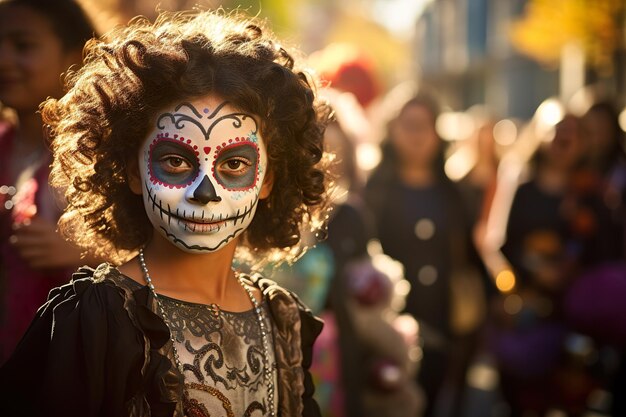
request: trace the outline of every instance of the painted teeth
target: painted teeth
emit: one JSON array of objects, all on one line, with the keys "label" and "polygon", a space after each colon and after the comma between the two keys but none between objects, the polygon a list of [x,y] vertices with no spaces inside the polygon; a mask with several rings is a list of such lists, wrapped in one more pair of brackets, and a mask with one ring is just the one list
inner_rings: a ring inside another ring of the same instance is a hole
[{"label": "painted teeth", "polygon": [[[162,220],[164,214],[167,215],[168,221],[168,225],[171,225],[171,220],[173,216],[176,220],[179,227],[182,221],[184,229],[195,232],[197,228],[195,211],[191,211],[191,219],[187,219],[186,210],[183,210],[183,216],[180,215],[180,209],[177,207],[175,214],[174,214],[169,203],[167,206],[167,210],[163,208],[161,199],[157,204],[156,195],[146,181],[145,186],[148,193],[148,198],[152,204],[153,212],[158,206],[159,210],[159,214]],[[228,221],[232,220],[235,226],[240,219],[242,224],[246,218],[252,215],[252,210],[258,202],[258,196],[250,206],[245,206],[242,213],[240,207],[237,211],[236,215],[231,218],[226,217],[220,212],[216,222]],[[198,222],[203,224],[214,223],[218,214],[212,213],[210,219],[207,216],[208,223]],[[197,220],[205,220],[205,213],[203,209],[200,218]],[[217,227],[217,231],[221,230],[221,228],[225,226],[220,223]],[[193,226],[193,229],[186,223],[191,222]]]}]

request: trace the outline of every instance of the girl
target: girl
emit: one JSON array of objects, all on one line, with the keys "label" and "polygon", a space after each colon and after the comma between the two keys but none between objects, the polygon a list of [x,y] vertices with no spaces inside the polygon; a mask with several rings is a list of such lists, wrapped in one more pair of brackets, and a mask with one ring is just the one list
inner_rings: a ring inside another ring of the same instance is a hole
[{"label": "girl", "polygon": [[69,205],[59,224],[62,231],[82,246],[92,248],[115,263],[132,258],[117,268],[107,264],[78,270],[70,284],[53,290],[12,358],[0,372],[1,395],[16,415],[115,416],[274,416],[319,415],[309,373],[312,344],[322,325],[293,295],[258,275],[246,275],[231,268],[235,252],[267,256],[298,244],[301,232],[318,221],[326,202],[326,176],[322,163],[322,139],[327,110],[316,102],[311,81],[294,66],[294,59],[260,26],[235,16],[199,11],[179,14],[163,13],[153,25],[141,18],[86,46],[85,66],[69,80],[72,89],[61,100],[48,102],[42,111],[52,133],[54,146],[53,184],[65,187]]}]

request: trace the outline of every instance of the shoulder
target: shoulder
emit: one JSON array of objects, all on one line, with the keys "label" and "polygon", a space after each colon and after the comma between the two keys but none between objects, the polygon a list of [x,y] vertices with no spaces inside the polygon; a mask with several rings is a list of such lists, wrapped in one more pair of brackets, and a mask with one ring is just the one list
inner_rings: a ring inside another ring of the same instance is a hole
[{"label": "shoulder", "polygon": [[[96,268],[80,267],[67,285],[52,289],[47,301],[40,309],[13,355],[7,362],[0,373],[0,384],[10,380],[14,383],[13,389],[18,398],[24,392],[32,392],[40,404],[35,406],[51,410],[49,415],[81,415],[80,410],[89,410],[100,406],[99,402],[104,398],[111,400],[110,408],[121,411],[124,405],[122,395],[117,391],[132,392],[137,388],[124,385],[131,373],[137,373],[145,355],[140,330],[130,312],[129,302],[123,287],[116,284],[114,268],[104,264]],[[105,381],[115,381],[115,387],[108,387]],[[36,381],[31,380],[33,374],[38,376]]]},{"label": "shoulder", "polygon": [[79,267],[76,272],[72,276],[72,282],[74,281],[86,279],[91,281],[95,284],[105,284],[123,287],[132,287],[134,282],[136,288],[142,286],[124,275],[113,265],[105,262],[94,268],[87,266]]},{"label": "shoulder", "polygon": [[143,342],[157,348],[161,347],[167,340],[167,327],[153,307],[154,301],[147,286],[140,284],[123,274],[111,264],[103,263],[96,268],[84,267],[79,268],[73,275],[70,283],[62,287],[52,290],[49,300],[54,300],[56,294],[62,299],[70,299],[75,296],[76,301],[70,304],[87,311],[81,314],[83,318],[92,316],[100,316],[102,320],[110,322],[107,326],[110,330],[112,325],[117,331],[119,326],[123,325],[133,332],[142,334]]},{"label": "shoulder", "polygon": [[[106,303],[108,304],[118,298],[122,299],[123,293],[122,289],[118,286],[113,278],[115,269],[108,264],[102,264],[95,269],[87,266],[80,267],[72,276],[70,282],[62,286],[52,289],[49,294],[47,302],[41,307],[39,315],[43,315],[50,309],[57,309],[62,305],[70,304],[74,307],[83,309],[89,307],[96,308]],[[93,302],[85,303],[86,299],[93,299]],[[79,301],[83,301],[79,305]]]},{"label": "shoulder", "polygon": [[301,301],[297,294],[281,286],[274,281],[256,273],[244,276],[244,280],[261,291],[263,298],[268,302],[273,319],[279,328],[288,328],[297,324],[300,328],[304,337],[305,333],[311,333],[314,339],[321,332],[323,325],[323,321],[314,315],[310,309]]},{"label": "shoulder", "polygon": [[299,310],[310,311],[306,305],[301,301],[297,294],[283,287],[274,281],[265,277],[258,273],[251,273],[253,274],[243,276],[244,281],[261,291],[263,298],[267,300],[271,303],[281,299],[286,302],[292,303],[297,306]]},{"label": "shoulder", "polygon": [[[41,315],[50,309],[56,309],[61,305],[70,305],[74,308],[78,308],[92,312],[99,309],[110,311],[112,306],[123,306],[125,298],[129,296],[133,289],[132,285],[133,281],[123,276],[116,268],[109,264],[104,263],[95,268],[87,266],[80,267],[72,276],[69,283],[51,290],[47,301],[40,310]],[[140,288],[139,283],[135,285]]]},{"label": "shoulder", "polygon": [[[65,344],[67,340],[82,340],[86,353],[90,350],[86,345],[102,347],[112,342],[118,336],[130,336],[133,341],[141,328],[136,318],[138,304],[136,300],[138,290],[132,287],[132,280],[123,276],[110,264],[102,264],[95,268],[84,266],[77,270],[68,284],[52,289],[45,304],[40,308],[35,319],[41,331],[48,332],[52,343]],[[140,285],[136,284],[140,290]]]},{"label": "shoulder", "polygon": [[103,263],[94,268],[87,266],[79,267],[73,275],[69,284],[82,294],[84,289],[87,289],[98,292],[114,292],[120,294],[124,298],[132,298],[137,291],[144,289],[146,292],[148,288],[123,274],[114,266],[108,263]]}]

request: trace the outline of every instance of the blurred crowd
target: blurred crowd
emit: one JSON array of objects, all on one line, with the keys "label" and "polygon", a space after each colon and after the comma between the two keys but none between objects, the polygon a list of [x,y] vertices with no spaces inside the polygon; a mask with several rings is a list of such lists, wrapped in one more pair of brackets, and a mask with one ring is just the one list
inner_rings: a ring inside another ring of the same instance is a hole
[{"label": "blurred crowd", "polygon": [[297,291],[325,320],[326,326],[317,350],[318,398],[328,416],[500,416],[504,417],[623,416],[624,412],[626,332],[623,303],[626,295],[625,220],[626,161],[623,130],[619,122],[619,97],[606,96],[589,85],[584,91],[587,101],[568,103],[547,97],[530,120],[499,119],[497,112],[479,105],[461,112],[449,110],[427,86],[403,85],[373,101],[369,92],[376,87],[367,81],[368,64],[354,54],[355,59],[333,66],[334,72],[324,73],[331,86],[324,94],[335,110],[335,121],[327,131],[327,147],[335,155],[336,205],[330,216],[328,239],[305,254],[295,265],[281,269],[275,278]]},{"label": "blurred crowd", "polygon": [[[267,275],[294,290],[326,323],[316,347],[314,366],[318,402],[328,417],[406,416],[441,417],[626,416],[626,258],[625,235],[626,157],[618,107],[624,98],[596,94],[585,106],[574,109],[555,99],[545,100],[531,120],[503,120],[496,109],[476,108],[453,112],[426,86],[403,84],[389,92],[380,91],[363,56],[351,55],[351,59],[320,71],[328,84],[321,93],[334,109],[335,117],[326,132],[326,147],[334,162],[334,209],[329,213],[328,238],[312,246],[295,264],[270,267]],[[51,288],[62,283],[78,265],[98,261],[84,258],[54,231],[63,207],[47,184],[50,156],[38,111],[41,101],[62,95],[61,74],[80,62],[81,45],[95,33],[88,19],[73,1],[0,0],[0,362],[7,358]]]}]

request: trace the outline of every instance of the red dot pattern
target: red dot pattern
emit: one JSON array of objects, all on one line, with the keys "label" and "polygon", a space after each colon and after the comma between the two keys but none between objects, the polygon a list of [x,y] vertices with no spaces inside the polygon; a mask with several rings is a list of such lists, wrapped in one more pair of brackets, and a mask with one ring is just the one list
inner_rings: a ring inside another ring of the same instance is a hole
[{"label": "red dot pattern", "polygon": [[[252,189],[256,186],[259,181],[259,172],[258,165],[260,161],[260,152],[257,144],[251,141],[245,137],[236,137],[233,139],[229,139],[228,143],[224,142],[220,145],[216,147],[216,151],[214,157],[214,162],[212,168],[212,175],[215,180],[225,189],[229,191],[248,191]],[[250,186],[246,187],[236,188],[238,187],[230,188],[224,185],[219,179],[216,174],[215,169],[216,161],[221,154],[226,150],[238,146],[240,146],[245,143],[254,146],[257,154],[256,174],[254,182]]]},{"label": "red dot pattern", "polygon": [[[167,141],[181,144],[187,147],[195,154],[197,159],[196,161],[199,166],[199,159],[198,161],[199,154],[197,146],[190,147],[191,140],[187,140],[183,137],[175,134],[171,138],[168,132],[163,133],[159,133],[150,145],[149,152],[149,161],[152,160],[152,153],[155,146],[160,142]],[[171,184],[163,182],[156,177],[152,169],[152,164],[148,163],[149,175],[151,183],[155,185],[160,185],[172,189],[179,189],[187,187],[193,183],[199,174],[199,170],[191,180],[183,184]]]}]

